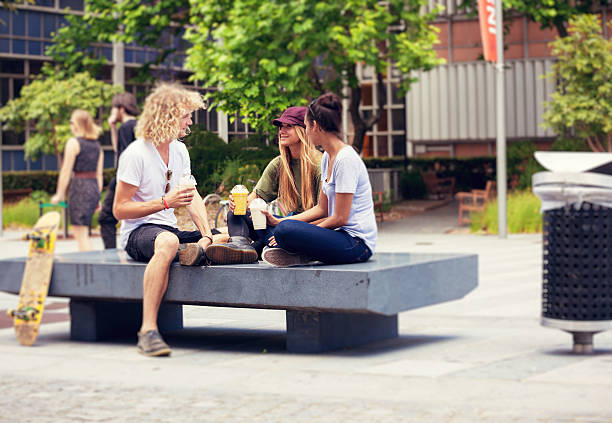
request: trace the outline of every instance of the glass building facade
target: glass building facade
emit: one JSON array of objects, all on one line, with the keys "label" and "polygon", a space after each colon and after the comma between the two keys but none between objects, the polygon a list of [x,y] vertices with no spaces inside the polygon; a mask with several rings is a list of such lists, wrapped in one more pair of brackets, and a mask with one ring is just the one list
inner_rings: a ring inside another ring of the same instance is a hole
[{"label": "glass building facade", "polygon": [[[0,108],[10,100],[18,97],[23,86],[40,73],[44,63],[50,60],[44,50],[52,44],[53,33],[66,24],[66,14],[83,14],[84,6],[83,0],[36,0],[33,4],[17,5],[13,11],[6,8],[0,9]],[[30,133],[30,127],[23,132],[18,133],[14,131],[0,129],[0,147],[2,151],[2,171],[23,170],[57,170],[57,160],[55,156],[43,156],[36,160],[26,159],[23,146]],[[132,43],[124,46],[125,90],[134,94],[141,104],[153,84],[134,84],[130,82],[138,73],[140,67],[156,58],[158,51],[152,48],[144,47]],[[227,115],[218,113],[214,109],[198,111],[194,116],[194,122],[211,131],[219,133],[227,140],[245,137],[254,131],[238,117],[231,122]],[[187,81],[190,74],[182,69],[185,58],[186,42],[179,36],[169,36],[163,43],[177,48],[177,53],[170,55],[162,66],[153,70],[161,77],[174,79],[191,86],[196,85]],[[105,57],[110,64],[102,69],[98,79],[112,83],[112,69],[113,47],[109,44],[101,44],[95,46],[97,54]],[[107,130],[102,136],[101,140],[105,153],[105,167],[112,167],[114,163],[114,153],[111,147],[109,134]],[[102,110],[98,117],[99,124],[109,116],[102,116]]]}]

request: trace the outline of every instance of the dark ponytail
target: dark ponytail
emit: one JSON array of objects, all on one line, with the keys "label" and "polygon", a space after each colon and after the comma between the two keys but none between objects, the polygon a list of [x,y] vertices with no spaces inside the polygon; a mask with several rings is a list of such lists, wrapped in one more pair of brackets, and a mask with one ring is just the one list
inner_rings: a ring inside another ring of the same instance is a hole
[{"label": "dark ponytail", "polygon": [[316,121],[322,130],[333,133],[340,137],[342,121],[342,103],[338,95],[331,93],[325,93],[320,96],[310,104],[306,115],[308,122]]}]

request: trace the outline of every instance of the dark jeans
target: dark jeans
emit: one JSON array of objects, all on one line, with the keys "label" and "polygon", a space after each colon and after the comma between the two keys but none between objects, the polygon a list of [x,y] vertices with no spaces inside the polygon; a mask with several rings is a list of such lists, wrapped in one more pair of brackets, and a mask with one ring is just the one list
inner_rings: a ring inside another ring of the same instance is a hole
[{"label": "dark jeans", "polygon": [[108,186],[107,194],[101,207],[98,218],[98,221],[100,225],[100,230],[105,249],[109,249],[116,248],[116,226],[118,221],[114,216],[112,212],[116,185],[116,178],[113,178],[110,182]]},{"label": "dark jeans", "polygon": [[275,229],[276,228],[268,225],[265,230],[255,230],[250,215],[250,211],[247,211],[247,215],[234,215],[233,211],[228,211],[227,220],[229,236],[240,236],[247,237],[254,241],[253,246],[257,251],[259,255],[268,242],[268,240],[274,233]]},{"label": "dark jeans", "polygon": [[[147,262],[153,257],[155,241],[156,237],[161,233],[166,231],[175,234],[179,239],[179,243],[194,243],[202,238],[200,231],[181,231],[175,228],[166,225],[148,224],[143,224],[130,233],[126,247],[126,251],[134,260],[142,262]],[[175,261],[179,258],[175,256]]]},{"label": "dark jeans", "polygon": [[288,251],[305,255],[313,259],[329,264],[342,264],[364,262],[371,258],[372,252],[361,238],[353,237],[343,230],[333,230],[319,227],[308,223],[295,220],[285,220],[275,227],[274,236],[278,246]]}]

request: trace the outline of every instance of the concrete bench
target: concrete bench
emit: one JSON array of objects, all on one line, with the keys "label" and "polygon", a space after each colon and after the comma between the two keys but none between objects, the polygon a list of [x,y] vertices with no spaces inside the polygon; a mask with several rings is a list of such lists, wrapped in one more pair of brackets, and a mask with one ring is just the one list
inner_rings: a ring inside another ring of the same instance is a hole
[{"label": "concrete bench", "polygon": [[[196,267],[172,266],[168,289],[158,316],[160,331],[178,330],[183,328],[182,304],[286,310],[287,349],[292,352],[316,352],[351,347],[378,340],[397,337],[399,312],[461,298],[477,286],[477,256],[460,254],[377,253],[369,262],[349,265],[324,265],[288,268],[274,268],[262,263],[247,265]],[[70,297],[71,339],[93,341],[122,336],[135,336],[141,321],[142,280],[146,264],[132,261],[121,249],[56,255],[49,296]],[[0,260],[0,291],[18,294],[26,258]]]}]

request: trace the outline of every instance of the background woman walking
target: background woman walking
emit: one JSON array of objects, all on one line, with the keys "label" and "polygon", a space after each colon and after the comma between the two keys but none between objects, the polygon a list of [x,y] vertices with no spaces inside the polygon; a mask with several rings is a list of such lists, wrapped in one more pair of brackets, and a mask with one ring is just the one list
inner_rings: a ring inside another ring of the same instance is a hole
[{"label": "background woman walking", "polygon": [[56,204],[65,199],[68,190],[68,210],[72,231],[77,241],[79,251],[88,251],[93,249],[89,235],[89,228],[94,212],[99,205],[100,195],[103,184],[103,155],[98,138],[101,132],[101,128],[95,124],[93,118],[90,113],[84,110],[75,110],[72,114],[70,121],[71,130],[74,137],[69,139],[66,144],[62,167],[59,175],[56,194],[52,197],[51,202]]}]

